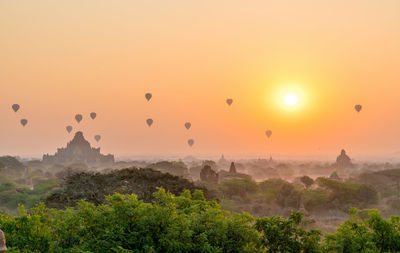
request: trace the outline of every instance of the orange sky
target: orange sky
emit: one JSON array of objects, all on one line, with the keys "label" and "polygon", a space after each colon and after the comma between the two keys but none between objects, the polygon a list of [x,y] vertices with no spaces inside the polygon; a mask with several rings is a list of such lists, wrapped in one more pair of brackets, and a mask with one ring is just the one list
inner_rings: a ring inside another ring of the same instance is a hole
[{"label": "orange sky", "polygon": [[[317,156],[337,154],[343,146],[355,159],[371,155],[390,156],[400,151],[400,0],[313,1],[309,0],[243,1],[236,0],[170,1],[130,1],[87,0],[81,1],[7,0],[0,3],[0,153],[24,156],[55,152],[57,147],[64,146],[71,137],[64,129],[69,124],[80,130],[92,141],[95,134],[103,135],[99,145],[105,153],[121,155],[217,155],[238,156],[280,154],[296,157],[310,155]],[[282,91],[293,89],[302,94],[301,105],[295,110],[288,110],[280,103]],[[78,125],[73,121],[76,113],[84,113],[85,119]],[[10,109],[13,102],[22,105],[17,115]],[[358,115],[353,108],[358,102],[365,107]],[[154,118],[154,125],[149,129],[144,122],[149,117]],[[30,121],[25,128],[19,125],[20,118],[26,118]],[[144,98],[145,92],[153,92],[153,98],[149,103]],[[90,111],[98,112],[96,121],[89,120]],[[271,129],[274,133],[268,141],[265,135],[265,129]],[[235,101],[230,108],[224,103],[229,96]],[[187,131],[183,125],[187,120],[192,122],[192,129]],[[190,149],[186,143],[189,138],[195,139],[195,145]]]}]

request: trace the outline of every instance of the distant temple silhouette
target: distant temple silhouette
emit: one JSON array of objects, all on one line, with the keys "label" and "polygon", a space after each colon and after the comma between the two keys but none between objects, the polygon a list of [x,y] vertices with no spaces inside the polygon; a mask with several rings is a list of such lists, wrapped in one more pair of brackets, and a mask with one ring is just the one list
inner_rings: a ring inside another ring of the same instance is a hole
[{"label": "distant temple silhouette", "polygon": [[223,154],[222,154],[220,159],[219,159],[218,163],[228,163],[228,162],[225,158]]},{"label": "distant temple silhouette", "polygon": [[341,151],[341,154],[337,157],[336,162],[334,165],[337,167],[344,168],[352,168],[354,166],[351,161],[351,158],[347,155],[345,150],[343,148]]},{"label": "distant temple silhouette", "polygon": [[100,153],[100,148],[92,148],[90,144],[84,137],[82,132],[79,131],[75,133],[74,138],[68,143],[66,148],[58,148],[56,153],[53,155],[48,155],[50,154],[43,155],[43,162],[48,163],[59,163],[61,164],[77,162],[85,162],[89,164],[110,164],[114,163],[114,156],[110,154],[108,155],[104,155]]},{"label": "distant temple silhouette", "polygon": [[230,169],[229,168],[229,173],[237,173],[237,172],[234,162],[231,162]]},{"label": "distant temple silhouette", "polygon": [[210,165],[205,165],[201,171],[200,174],[201,181],[216,183],[218,183],[219,179],[218,173],[213,170]]}]

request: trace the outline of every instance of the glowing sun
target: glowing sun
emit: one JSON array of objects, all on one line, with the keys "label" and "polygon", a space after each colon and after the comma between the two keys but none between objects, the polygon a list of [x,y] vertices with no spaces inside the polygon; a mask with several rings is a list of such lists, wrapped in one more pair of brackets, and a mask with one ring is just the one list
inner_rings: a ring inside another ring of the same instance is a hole
[{"label": "glowing sun", "polygon": [[288,93],[284,95],[283,99],[285,104],[292,107],[293,106],[297,105],[299,100],[297,95],[294,93]]}]

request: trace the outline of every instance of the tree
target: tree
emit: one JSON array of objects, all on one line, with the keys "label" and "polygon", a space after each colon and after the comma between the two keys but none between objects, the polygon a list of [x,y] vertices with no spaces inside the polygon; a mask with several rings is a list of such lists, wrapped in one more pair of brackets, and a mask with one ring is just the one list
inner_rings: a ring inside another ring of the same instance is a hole
[{"label": "tree", "polygon": [[224,195],[225,196],[230,198],[234,196],[238,196],[242,198],[246,198],[249,194],[253,194],[257,192],[258,188],[258,187],[257,183],[249,179],[233,179],[231,180],[226,180],[222,182],[219,186],[220,189]]},{"label": "tree", "polygon": [[4,231],[10,253],[19,252],[125,252],[226,252],[311,253],[322,252],[331,253],[335,252],[344,253],[400,252],[400,216],[392,217],[386,220],[382,218],[377,210],[366,210],[350,209],[350,218],[333,234],[326,234],[321,244],[321,232],[317,230],[306,230],[301,227],[303,214],[295,211],[286,219],[276,216],[259,218],[255,219],[247,213],[235,214],[222,210],[216,201],[207,201],[202,192],[197,190],[192,193],[188,190],[183,191],[178,197],[160,188],[153,194],[154,199],[149,204],[139,200],[137,194],[125,195],[117,193],[106,197],[105,203],[97,205],[83,200],[79,201],[75,207],[62,210],[48,209],[42,202],[28,211],[20,205],[18,217],[0,212],[0,229]]},{"label": "tree", "polygon": [[375,188],[372,186],[360,183],[347,181],[343,182],[326,178],[318,178],[317,181],[319,185],[323,188],[330,190],[332,194],[331,195],[332,200],[337,199],[343,207],[344,205],[350,204],[354,205],[361,206],[371,203],[376,203],[378,200],[378,194]]},{"label": "tree", "polygon": [[391,170],[387,170],[376,172],[376,174],[381,175],[387,176],[389,178],[394,181],[394,185],[396,186],[397,191],[397,195],[400,199],[400,169],[389,169]]},{"label": "tree", "polygon": [[320,252],[320,248],[319,243],[321,235],[321,231],[313,230],[308,231],[298,227],[302,220],[303,214],[299,212],[293,212],[287,220],[278,216],[266,217],[257,219],[255,227],[262,235],[262,242],[268,253],[283,252],[291,252],[295,253],[306,252]]},{"label": "tree", "polygon": [[304,175],[306,176],[301,177],[300,179],[302,183],[307,187],[305,188],[309,188],[312,185],[314,184],[314,180],[308,176]]},{"label": "tree", "polygon": [[183,162],[179,162],[173,161],[172,162],[168,161],[163,161],[155,163],[154,163],[146,167],[148,168],[159,171],[164,173],[168,173],[172,175],[179,176],[187,176],[189,175],[189,171],[187,167]]},{"label": "tree", "polygon": [[134,193],[142,200],[146,202],[150,202],[155,199],[153,195],[157,187],[161,187],[175,194],[179,194],[186,189],[193,192],[197,189],[203,190],[207,198],[212,199],[212,194],[204,188],[196,186],[191,182],[180,177],[162,173],[151,169],[142,169],[131,168],[127,169],[117,170],[107,173],[102,173],[82,172],[70,175],[62,182],[60,189],[52,193],[45,201],[49,207],[60,208],[64,208],[67,206],[74,206],[81,199],[85,199],[90,202],[96,204],[102,204],[106,202],[106,196],[111,195],[116,192],[123,194],[130,194]]},{"label": "tree", "polygon": [[400,217],[391,217],[387,220],[383,219],[377,210],[359,210],[355,208],[350,208],[350,218],[340,226],[336,233],[332,234],[327,234],[323,247],[326,252],[340,252],[344,253],[351,252],[400,252]]},{"label": "tree", "polygon": [[146,203],[138,199],[136,195],[128,195],[116,194],[107,197],[105,204],[95,205],[85,201],[79,201],[76,207],[63,210],[48,209],[41,204],[31,210],[30,214],[21,206],[20,215],[15,217],[0,213],[0,227],[5,233],[7,240],[7,246],[15,252],[194,252],[263,252],[264,248],[260,243],[260,234],[253,228],[254,218],[247,213],[239,214],[232,214],[221,209],[215,201],[207,201],[201,191],[196,191],[192,194],[188,190],[183,192],[180,196],[176,196],[160,188],[154,195],[154,202]]}]

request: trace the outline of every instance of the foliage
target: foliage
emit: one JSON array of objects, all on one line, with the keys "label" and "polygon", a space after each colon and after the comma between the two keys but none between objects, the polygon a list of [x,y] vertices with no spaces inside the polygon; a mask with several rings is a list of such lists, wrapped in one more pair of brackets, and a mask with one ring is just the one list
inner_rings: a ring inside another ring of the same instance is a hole
[{"label": "foliage", "polygon": [[308,176],[304,175],[306,176],[301,177],[300,180],[304,185],[308,188],[314,184],[314,180]]},{"label": "foliage", "polygon": [[297,227],[301,224],[303,214],[299,212],[293,212],[288,219],[276,216],[261,218],[256,221],[255,227],[262,235],[262,241],[268,253],[283,252],[291,252],[295,253],[306,252],[320,252],[320,248],[319,244],[321,233],[320,231],[314,230],[306,231],[305,229]]},{"label": "foliage", "polygon": [[0,172],[0,192],[5,191],[11,190],[15,189],[15,183],[11,178],[4,174],[5,173]]},{"label": "foliage", "polygon": [[20,207],[20,217],[11,217],[7,215],[0,215],[0,227],[5,233],[9,247],[25,252],[262,252],[259,235],[252,225],[255,219],[246,213],[232,215],[228,212],[221,210],[216,202],[207,202],[201,191],[196,191],[192,194],[188,191],[184,191],[178,198],[162,189],[153,194],[155,199],[152,203],[146,203],[137,199],[137,195],[127,195],[115,194],[108,197],[106,204],[97,205],[81,200],[76,207],[58,211],[45,208],[43,204],[37,206],[28,214],[24,208]]},{"label": "foliage", "polygon": [[0,175],[0,206],[7,209],[11,210],[15,210],[20,203],[30,208],[47,196],[48,193],[54,188],[58,186],[58,181],[52,179],[41,182],[35,185],[33,191],[26,186],[17,185],[10,177]]},{"label": "foliage", "polygon": [[376,190],[373,186],[350,181],[342,182],[341,181],[324,178],[318,178],[317,181],[320,186],[328,189],[332,191],[331,198],[336,199],[342,204],[349,204],[360,205],[374,203],[378,202],[378,194]]},{"label": "foliage", "polygon": [[276,200],[280,192],[280,190],[286,185],[291,183],[289,183],[281,179],[271,179],[262,182],[259,184],[259,188],[261,193],[264,197],[266,201],[270,203]]},{"label": "foliage", "polygon": [[400,179],[400,169],[386,169],[388,170],[384,170],[375,172],[375,174],[380,175],[384,175],[391,178],[396,181]]},{"label": "foliage", "polygon": [[258,191],[258,185],[254,181],[247,179],[234,179],[230,180],[227,180],[223,181],[220,185],[220,190],[223,192],[224,196],[230,197],[235,196],[239,196],[242,198],[246,198],[248,194],[252,194]]},{"label": "foliage", "polygon": [[82,200],[77,203],[76,207],[63,210],[49,209],[41,202],[28,212],[23,206],[19,206],[19,215],[14,217],[0,212],[0,227],[5,233],[10,253],[17,252],[177,252],[295,252],[343,252],[400,252],[400,217],[392,217],[387,220],[383,219],[377,210],[358,210],[354,208],[350,210],[351,215],[348,221],[341,225],[336,233],[326,235],[321,243],[321,232],[316,230],[305,230],[302,226],[302,213],[294,212],[286,219],[277,216],[258,218],[254,218],[247,213],[235,214],[222,210],[216,201],[207,201],[201,191],[183,191],[180,196],[176,196],[160,188],[153,194],[154,198],[150,204],[138,199],[137,195],[123,195],[117,193],[107,197],[105,203],[98,205]]},{"label": "foliage", "polygon": [[57,208],[63,208],[67,206],[74,206],[81,199],[85,199],[90,202],[96,204],[101,204],[106,202],[105,196],[110,195],[116,192],[123,194],[136,194],[138,198],[146,202],[150,202],[154,199],[153,192],[155,192],[157,187],[161,187],[174,194],[180,194],[183,190],[187,189],[193,192],[197,189],[202,189],[208,199],[213,198],[206,189],[196,186],[191,182],[183,178],[163,173],[149,169],[141,169],[132,168],[128,169],[117,170],[107,173],[100,173],[84,172],[68,175],[62,183],[61,188],[51,194],[45,201],[47,206]]},{"label": "foliage", "polygon": [[359,176],[358,180],[363,183],[367,184],[372,185],[378,190],[382,197],[396,196],[400,196],[400,193],[398,187],[400,183],[400,169],[389,169],[373,172],[364,173]]},{"label": "foliage", "polygon": [[1,156],[0,159],[0,163],[3,164],[3,167],[6,167],[12,170],[18,170],[23,171],[26,167],[19,161],[14,157],[10,156]]},{"label": "foliage", "polygon": [[208,165],[209,166],[214,170],[217,170],[218,168],[218,166],[215,161],[211,160],[204,160],[201,165],[202,169],[203,168]]},{"label": "foliage", "polygon": [[329,199],[329,194],[326,190],[322,189],[305,189],[302,193],[303,196],[304,206],[307,210],[317,210],[326,208],[330,200]]},{"label": "foliage", "polygon": [[146,167],[148,168],[159,171],[164,173],[168,173],[177,176],[187,176],[189,173],[189,171],[187,167],[184,162],[178,161],[180,162],[172,161],[173,162],[167,161],[163,161],[155,163],[154,163]]},{"label": "foliage", "polygon": [[279,190],[276,202],[282,207],[293,207],[298,208],[302,197],[301,196],[301,192],[297,190],[295,186],[293,184],[287,183],[282,185],[282,186]]},{"label": "foliage", "polygon": [[400,252],[400,217],[391,216],[388,220],[383,219],[377,210],[363,210],[361,211],[355,208],[351,208],[350,212],[351,216],[346,222],[341,225],[335,234],[327,234],[323,246],[326,252],[340,252],[344,253],[351,252]]}]

